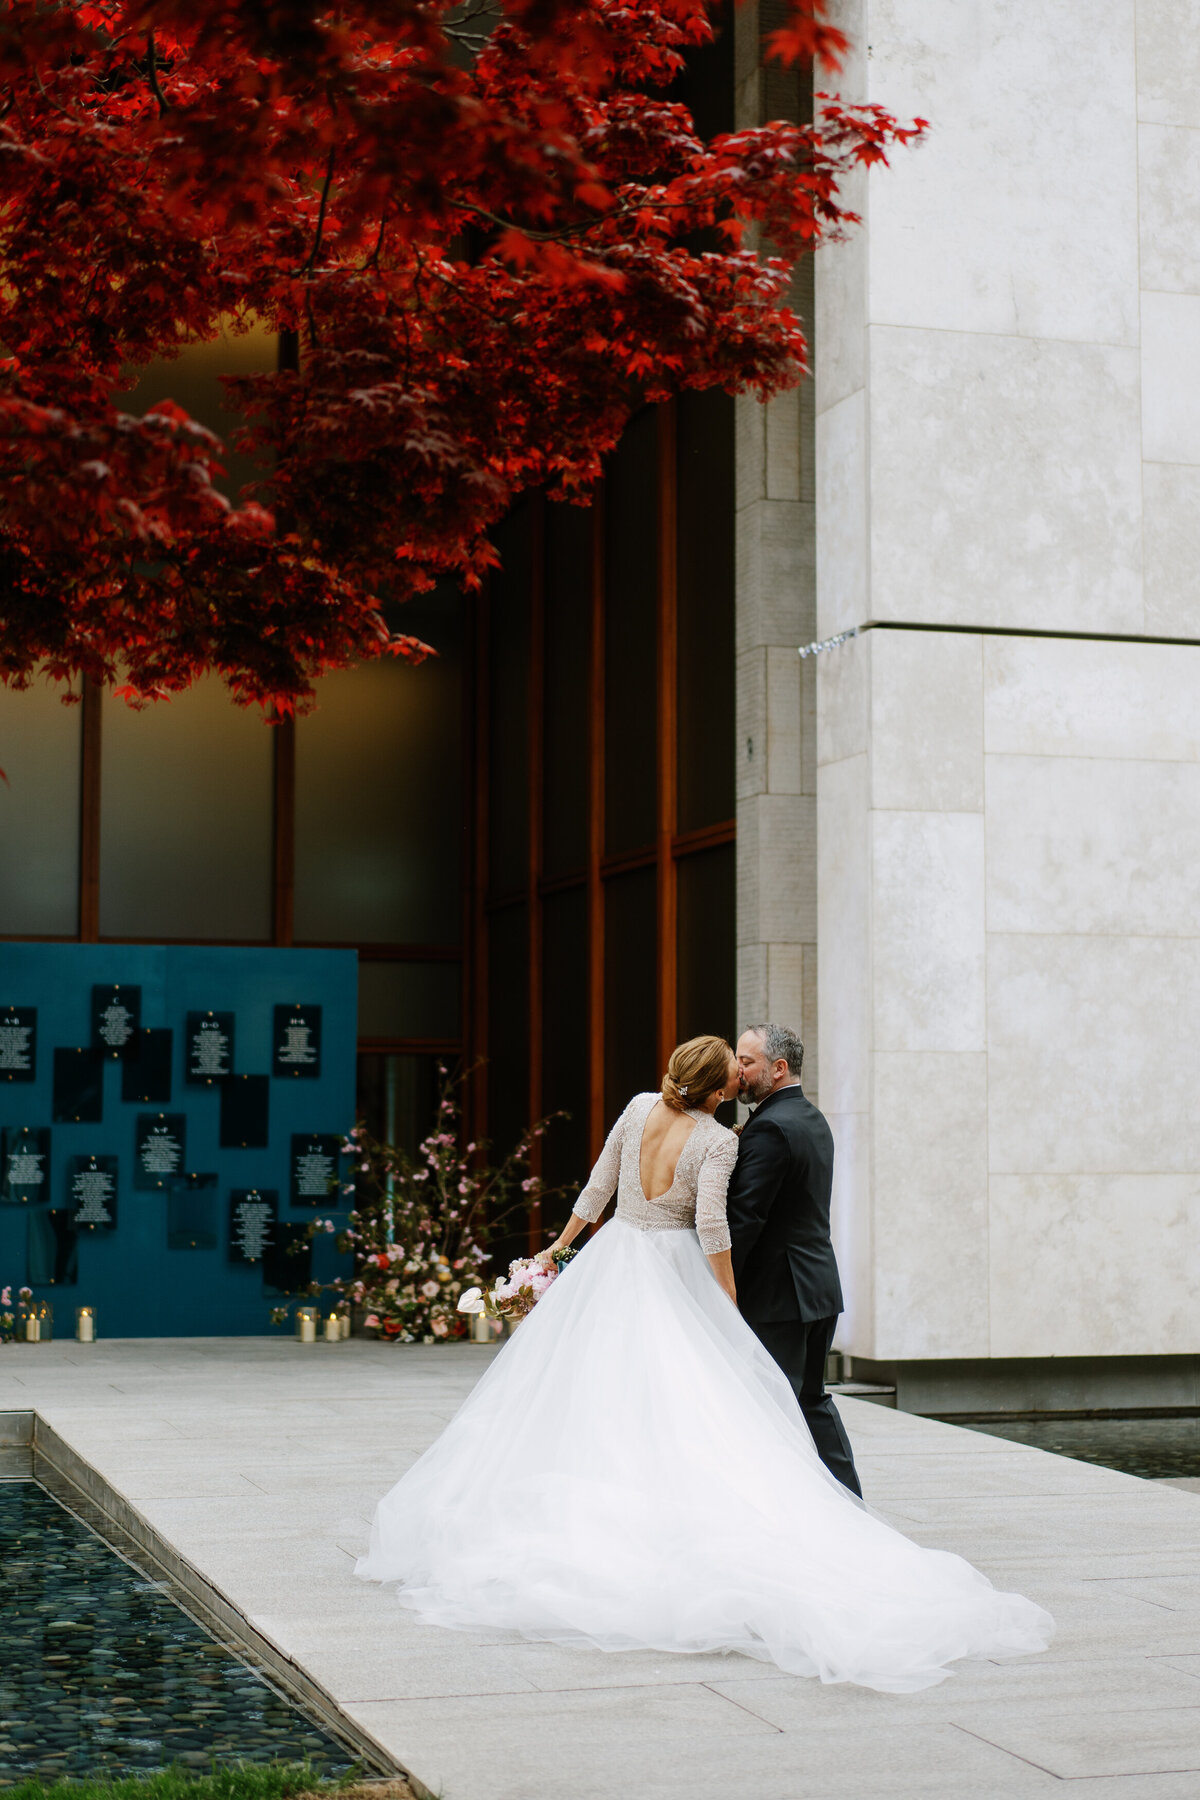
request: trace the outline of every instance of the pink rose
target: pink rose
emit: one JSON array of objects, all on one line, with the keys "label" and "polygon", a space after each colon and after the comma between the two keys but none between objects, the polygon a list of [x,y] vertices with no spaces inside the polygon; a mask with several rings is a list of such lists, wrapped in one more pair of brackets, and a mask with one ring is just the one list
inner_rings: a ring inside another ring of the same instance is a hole
[{"label": "pink rose", "polygon": [[364,1322],[365,1327],[370,1328],[379,1328],[380,1324],[380,1318],[373,1313],[366,1316]]}]

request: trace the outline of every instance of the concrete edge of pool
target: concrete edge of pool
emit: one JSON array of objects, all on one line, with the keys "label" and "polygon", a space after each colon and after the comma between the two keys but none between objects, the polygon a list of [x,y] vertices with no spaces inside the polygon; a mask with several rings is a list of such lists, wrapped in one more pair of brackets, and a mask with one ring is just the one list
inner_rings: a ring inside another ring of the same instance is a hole
[{"label": "concrete edge of pool", "polygon": [[329,1694],[297,1663],[260,1634],[217,1585],[203,1575],[34,1410],[0,1412],[0,1480],[34,1479],[140,1573],[164,1586],[171,1598],[224,1648],[243,1660],[345,1746],[378,1780],[404,1778],[421,1800],[437,1800],[426,1786],[369,1733],[346,1714]]},{"label": "concrete edge of pool", "polygon": [[0,1351],[0,1408],[32,1411],[158,1535],[399,1766],[445,1800],[730,1800],[964,1800],[1052,1800],[1070,1779],[1122,1800],[1195,1800],[1200,1764],[1200,1495],[843,1395],[838,1399],[871,1502],[916,1541],[965,1555],[993,1580],[1047,1605],[1060,1627],[1049,1653],[1015,1662],[958,1664],[945,1685],[899,1697],[805,1681],[744,1658],[604,1654],[520,1640],[502,1632],[440,1632],[398,1605],[392,1591],[352,1579],[378,1499],[435,1437],[503,1346],[391,1346],[353,1339],[328,1347],[267,1338],[69,1341]]}]

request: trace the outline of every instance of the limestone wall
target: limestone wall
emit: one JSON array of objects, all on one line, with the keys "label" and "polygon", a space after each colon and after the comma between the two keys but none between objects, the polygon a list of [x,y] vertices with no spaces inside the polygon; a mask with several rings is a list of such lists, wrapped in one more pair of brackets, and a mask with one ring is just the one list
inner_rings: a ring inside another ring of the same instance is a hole
[{"label": "limestone wall", "polygon": [[1177,1354],[1200,1351],[1200,657],[1200,11],[1184,0],[856,0],[838,11],[860,48],[839,89],[933,121],[929,144],[870,178],[861,235],[816,262],[816,633],[879,626],[818,660],[818,916],[821,1101],[838,1135],[838,1223],[848,1294],[845,1347],[878,1360]]}]

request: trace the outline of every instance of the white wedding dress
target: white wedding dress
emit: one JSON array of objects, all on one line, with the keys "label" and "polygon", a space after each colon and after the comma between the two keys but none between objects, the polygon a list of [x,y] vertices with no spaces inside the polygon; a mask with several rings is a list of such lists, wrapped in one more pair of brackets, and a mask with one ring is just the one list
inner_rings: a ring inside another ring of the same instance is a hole
[{"label": "white wedding dress", "polygon": [[377,1506],[361,1578],[399,1582],[398,1600],[432,1623],[459,1628],[507,1628],[532,1639],[617,1651],[742,1652],[791,1673],[903,1693],[939,1682],[957,1658],[1020,1656],[1046,1648],[1054,1623],[1043,1609],[1019,1595],[999,1592],[962,1558],[913,1544],[856,1500],[821,1465],[790,1385],[718,1285],[705,1255],[729,1246],[724,1204],[737,1138],[700,1112],[667,1194],[649,1202],[640,1183],[641,1130],[658,1095],[638,1095],[618,1121],[575,1211],[594,1220],[617,1189],[617,1212],[566,1268],[499,1354],[443,1433]]}]

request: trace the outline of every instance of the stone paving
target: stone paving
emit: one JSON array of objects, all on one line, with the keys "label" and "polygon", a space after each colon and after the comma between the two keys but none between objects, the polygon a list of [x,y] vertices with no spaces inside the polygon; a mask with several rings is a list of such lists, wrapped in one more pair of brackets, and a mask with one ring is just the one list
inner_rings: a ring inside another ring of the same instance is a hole
[{"label": "stone paving", "polygon": [[1092,1800],[1195,1800],[1200,1791],[1200,1496],[851,1399],[841,1403],[870,1501],[916,1540],[964,1553],[999,1584],[1017,1588],[1051,1608],[1060,1628],[1049,1654],[1017,1663],[965,1665],[943,1686],[912,1696],[888,1696],[796,1679],[737,1656],[612,1655],[526,1643],[501,1632],[451,1633],[418,1623],[384,1590],[351,1579],[375,1501],[445,1423],[495,1350],[467,1345],[399,1348],[364,1342],[303,1347],[288,1339],[212,1339],[16,1345],[0,1350],[0,1409],[35,1411],[186,1559],[427,1789],[450,1800],[765,1800],[994,1800],[1068,1792]]}]

